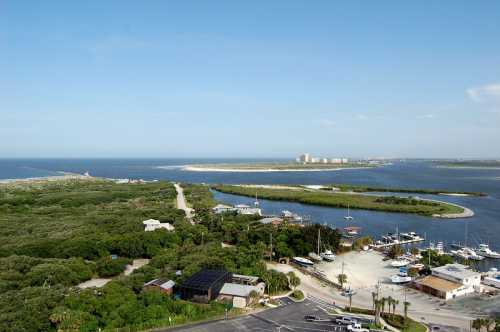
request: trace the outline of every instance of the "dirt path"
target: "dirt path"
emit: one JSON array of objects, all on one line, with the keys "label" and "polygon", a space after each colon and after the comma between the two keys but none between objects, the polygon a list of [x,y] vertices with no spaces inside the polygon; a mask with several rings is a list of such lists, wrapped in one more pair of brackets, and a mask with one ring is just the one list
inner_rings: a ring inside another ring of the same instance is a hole
[{"label": "dirt path", "polygon": [[186,216],[189,221],[193,224],[194,224],[193,217],[194,213],[193,209],[188,207],[186,203],[186,200],[183,192],[183,188],[177,183],[174,183],[177,193],[177,208],[185,211]]}]

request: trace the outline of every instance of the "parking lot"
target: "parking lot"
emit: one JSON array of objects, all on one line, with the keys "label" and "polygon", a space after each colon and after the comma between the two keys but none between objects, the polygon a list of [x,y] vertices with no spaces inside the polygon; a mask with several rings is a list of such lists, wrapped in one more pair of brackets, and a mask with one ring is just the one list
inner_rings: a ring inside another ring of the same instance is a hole
[{"label": "parking lot", "polygon": [[[167,331],[200,332],[222,332],[245,331],[302,331],[306,331],[310,332],[317,331],[331,331],[346,332],[345,326],[338,325],[331,322],[329,317],[325,312],[329,304],[319,299],[307,299],[301,303],[296,303],[288,298],[280,299],[281,306],[277,308],[266,310],[258,313],[227,320],[223,320],[214,322],[202,323],[185,327],[175,328]],[[318,317],[321,321],[307,322],[303,317],[307,315],[313,315]]]}]

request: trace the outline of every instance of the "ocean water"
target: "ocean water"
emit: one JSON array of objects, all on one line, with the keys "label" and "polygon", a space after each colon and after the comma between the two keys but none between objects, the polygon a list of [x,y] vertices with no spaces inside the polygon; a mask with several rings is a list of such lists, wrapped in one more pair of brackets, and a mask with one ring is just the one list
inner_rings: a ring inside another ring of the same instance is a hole
[{"label": "ocean water", "polygon": [[[362,234],[368,234],[376,237],[388,232],[394,232],[397,226],[401,232],[412,231],[427,235],[427,239],[434,241],[444,241],[447,245],[456,242],[464,242],[466,222],[468,227],[468,244],[474,246],[480,243],[489,243],[493,249],[500,251],[500,169],[439,168],[429,161],[414,161],[398,162],[384,167],[365,169],[347,169],[336,171],[308,172],[254,172],[250,173],[210,172],[193,172],[182,170],[182,165],[201,163],[222,163],[271,160],[215,159],[0,159],[0,179],[22,178],[59,175],[63,172],[82,173],[87,171],[94,176],[113,178],[128,178],[149,180],[160,179],[185,182],[211,183],[286,184],[320,184],[343,183],[391,187],[433,188],[454,191],[478,191],[488,193],[487,197],[464,197],[421,195],[470,207],[476,214],[471,218],[450,220],[431,218],[413,215],[357,210],[350,210],[355,222],[347,223],[344,218],[346,211],[339,209],[273,201],[260,201],[265,214],[277,214],[282,210],[287,209],[312,218],[313,222],[324,223],[341,228],[354,225],[362,228]],[[238,196],[216,193],[216,198],[229,203],[253,203],[252,199]],[[500,265],[500,260],[492,261],[481,263],[482,269]],[[168,168],[157,168],[164,165]]]}]

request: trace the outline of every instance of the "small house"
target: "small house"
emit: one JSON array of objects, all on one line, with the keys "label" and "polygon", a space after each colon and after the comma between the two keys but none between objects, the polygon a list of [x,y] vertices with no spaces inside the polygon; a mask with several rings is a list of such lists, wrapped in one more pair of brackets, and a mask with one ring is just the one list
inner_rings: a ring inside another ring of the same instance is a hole
[{"label": "small house", "polygon": [[162,223],[158,220],[153,219],[149,219],[142,222],[145,227],[145,231],[154,231],[158,229],[166,229],[167,231],[171,231],[175,230],[175,227],[169,223]]},{"label": "small house", "polygon": [[244,308],[251,303],[251,293],[254,292],[259,296],[261,295],[259,288],[255,286],[238,284],[234,283],[225,283],[220,291],[218,299],[221,300],[227,300],[232,303],[233,307],[240,308]]},{"label": "small house", "polygon": [[158,279],[154,279],[144,284],[143,288],[146,289],[153,289],[161,291],[163,293],[170,295],[173,293],[173,289],[175,285],[175,282],[171,280]]}]

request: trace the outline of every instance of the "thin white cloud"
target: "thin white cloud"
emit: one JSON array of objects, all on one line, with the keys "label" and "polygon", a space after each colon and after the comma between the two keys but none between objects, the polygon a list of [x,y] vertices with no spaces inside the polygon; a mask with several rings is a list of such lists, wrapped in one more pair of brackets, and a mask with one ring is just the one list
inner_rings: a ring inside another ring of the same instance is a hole
[{"label": "thin white cloud", "polygon": [[418,115],[417,118],[420,119],[432,119],[436,118],[436,115],[434,114],[424,114],[422,115]]},{"label": "thin white cloud", "polygon": [[331,120],[325,119],[321,120],[320,121],[320,125],[324,127],[328,127],[329,128],[334,127],[336,126],[336,122]]},{"label": "thin white cloud", "polygon": [[368,116],[367,116],[363,114],[358,114],[357,113],[356,118],[360,120],[364,120],[368,119]]},{"label": "thin white cloud", "polygon": [[98,55],[105,54],[116,51],[134,50],[148,48],[154,45],[152,43],[140,40],[133,39],[128,37],[118,36],[111,36],[104,39],[98,40],[86,46],[87,50],[94,55]]},{"label": "thin white cloud", "polygon": [[466,92],[467,95],[472,101],[480,103],[487,102],[500,102],[500,83],[498,84],[491,84],[478,87],[475,87],[467,89]]}]

